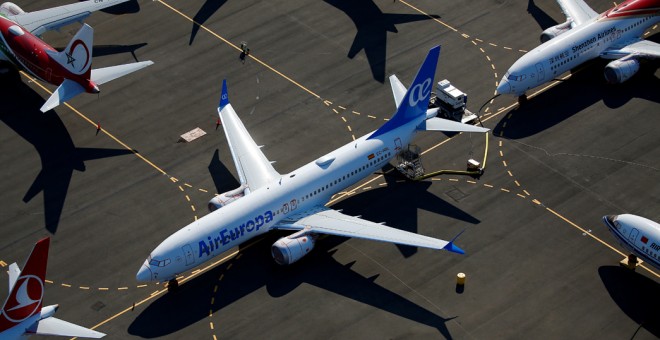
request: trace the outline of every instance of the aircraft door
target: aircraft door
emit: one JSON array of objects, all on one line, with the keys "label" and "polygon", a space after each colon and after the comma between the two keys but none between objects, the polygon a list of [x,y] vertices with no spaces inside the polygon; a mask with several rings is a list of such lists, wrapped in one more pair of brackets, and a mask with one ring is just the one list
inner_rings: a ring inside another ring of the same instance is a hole
[{"label": "aircraft door", "polygon": [[633,228],[630,233],[629,238],[629,240],[634,246],[635,242],[635,241],[638,235],[638,230],[634,228]]},{"label": "aircraft door", "polygon": [[544,80],[545,76],[544,68],[542,63],[538,63],[536,64],[537,76],[538,76],[537,81],[539,81],[539,82]]},{"label": "aircraft door", "polygon": [[188,244],[187,244],[182,247],[182,249],[186,260],[186,264],[187,266],[193,264],[194,264],[194,254],[192,250],[192,247]]}]

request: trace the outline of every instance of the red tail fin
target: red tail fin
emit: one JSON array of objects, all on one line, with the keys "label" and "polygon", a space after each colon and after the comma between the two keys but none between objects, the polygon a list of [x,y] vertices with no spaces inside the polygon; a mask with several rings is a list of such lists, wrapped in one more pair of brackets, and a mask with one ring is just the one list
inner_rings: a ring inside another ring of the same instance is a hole
[{"label": "red tail fin", "polygon": [[45,238],[37,242],[28,258],[24,267],[13,286],[5,303],[0,312],[0,332],[10,328],[40,311],[42,307],[42,301],[44,293],[44,286],[50,238]]}]

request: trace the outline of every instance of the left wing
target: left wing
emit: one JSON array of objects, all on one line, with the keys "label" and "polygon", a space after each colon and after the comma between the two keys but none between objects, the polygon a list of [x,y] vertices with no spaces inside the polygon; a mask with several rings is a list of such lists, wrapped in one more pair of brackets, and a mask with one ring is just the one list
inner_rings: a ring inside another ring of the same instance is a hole
[{"label": "left wing", "polygon": [[571,23],[571,27],[574,27],[580,25],[589,20],[598,16],[599,15],[582,0],[557,0],[557,2],[561,8],[562,11],[566,17]]},{"label": "left wing", "polygon": [[323,207],[318,207],[305,216],[290,224],[285,222],[274,227],[275,229],[296,230],[307,230],[311,233],[324,234],[380,241],[425,248],[438,249],[442,249],[461,254],[465,254],[463,250],[453,244],[453,241],[447,241],[433,238],[397,229],[352,216],[346,215],[338,211]]},{"label": "left wing", "polygon": [[62,27],[75,22],[81,22],[93,12],[128,1],[130,0],[94,0],[90,1],[84,1],[72,4],[31,12],[8,16],[9,19],[17,23],[29,31],[33,34],[38,36],[49,30],[57,30]]},{"label": "left wing", "polygon": [[218,111],[229,146],[239,177],[241,185],[246,186],[252,191],[281,176],[273,167],[271,163],[261,151],[259,147],[255,142],[237,115],[229,101],[227,91],[226,80],[223,80],[221,99],[218,107]]},{"label": "left wing", "polygon": [[639,40],[635,42],[627,45],[625,47],[605,50],[601,53],[601,57],[607,59],[618,59],[629,55],[633,55],[639,58],[646,58],[653,59],[660,58],[660,44],[647,40]]}]

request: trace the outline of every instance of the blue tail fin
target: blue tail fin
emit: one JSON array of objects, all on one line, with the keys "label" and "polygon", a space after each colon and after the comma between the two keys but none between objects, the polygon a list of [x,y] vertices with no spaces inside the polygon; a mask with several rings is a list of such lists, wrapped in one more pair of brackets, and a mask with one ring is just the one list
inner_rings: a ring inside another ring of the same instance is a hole
[{"label": "blue tail fin", "polygon": [[226,79],[223,79],[221,96],[218,108],[218,111],[221,111],[225,106],[229,104],[227,89]]},{"label": "blue tail fin", "polygon": [[406,124],[420,117],[425,117],[427,111],[435,73],[440,52],[440,46],[436,46],[429,51],[412,84],[404,96],[394,116],[387,122],[367,138],[372,139]]}]

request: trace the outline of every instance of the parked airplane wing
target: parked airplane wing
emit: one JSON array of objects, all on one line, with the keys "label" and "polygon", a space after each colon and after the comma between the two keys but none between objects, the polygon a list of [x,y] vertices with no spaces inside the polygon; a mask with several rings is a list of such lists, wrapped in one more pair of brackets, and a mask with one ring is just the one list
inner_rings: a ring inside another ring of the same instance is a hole
[{"label": "parked airplane wing", "polygon": [[425,248],[438,249],[443,249],[461,254],[465,254],[463,250],[456,246],[452,242],[433,238],[390,227],[356,217],[346,215],[338,211],[326,208],[318,208],[316,211],[302,218],[291,224],[278,225],[276,229],[299,230],[308,229],[310,233],[324,234],[380,241]]},{"label": "parked airplane wing", "polygon": [[75,22],[80,22],[93,12],[99,10],[125,2],[130,0],[97,0],[95,1],[84,1],[52,8],[9,16],[10,20],[14,21],[35,35],[40,35],[49,30],[57,30],[62,27]]},{"label": "parked airplane wing", "polygon": [[619,58],[629,55],[634,55],[638,57],[654,59],[655,58],[660,58],[660,44],[647,40],[639,40],[624,47],[619,49],[609,49],[604,51],[600,56],[606,59]]},{"label": "parked airplane wing", "polygon": [[252,138],[237,115],[229,101],[227,91],[226,80],[223,81],[222,93],[218,111],[222,124],[232,155],[237,170],[239,175],[240,183],[247,186],[253,191],[280,176]]},{"label": "parked airplane wing", "polygon": [[569,21],[571,19],[571,27],[574,27],[583,23],[589,20],[598,16],[599,15],[582,0],[557,0],[558,3],[562,11]]},{"label": "parked airplane wing", "polygon": [[69,322],[52,317],[48,317],[40,320],[26,330],[26,333],[31,334],[45,335],[58,336],[73,337],[96,338],[103,338],[106,334],[95,331]]}]

